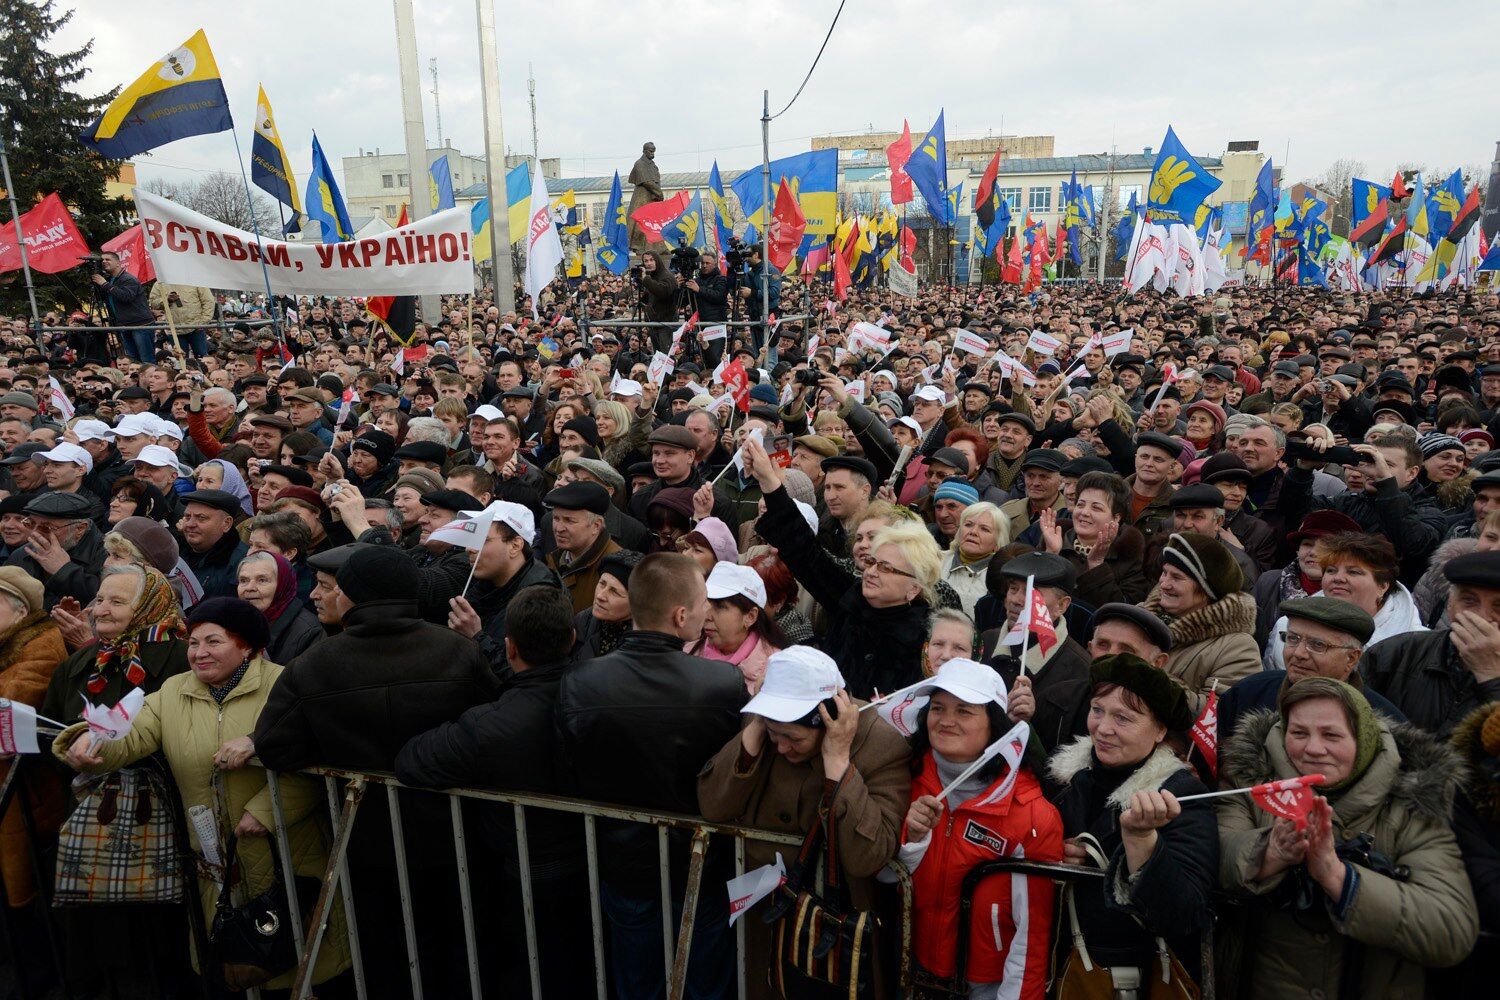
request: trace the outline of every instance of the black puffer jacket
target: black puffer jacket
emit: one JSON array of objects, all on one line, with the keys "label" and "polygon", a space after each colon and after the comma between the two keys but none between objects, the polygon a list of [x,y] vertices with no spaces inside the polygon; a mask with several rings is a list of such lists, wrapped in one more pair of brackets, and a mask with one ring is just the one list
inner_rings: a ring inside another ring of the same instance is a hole
[{"label": "black puffer jacket", "polygon": [[[253,742],[265,767],[286,772],[317,764],[366,771],[393,771],[397,754],[410,738],[460,716],[465,710],[493,699],[499,686],[479,645],[450,630],[418,619],[414,601],[390,599],[363,602],[345,614],[343,632],[315,644],[281,673],[258,720]],[[402,796],[407,844],[422,847],[409,853],[410,863],[420,866],[451,864],[452,837],[446,802],[434,796]],[[365,797],[350,849],[357,863],[394,865],[385,795]]]},{"label": "black puffer jacket", "polygon": [[1449,628],[1400,634],[1377,643],[1365,651],[1359,667],[1367,685],[1390,701],[1416,726],[1444,737],[1448,736],[1465,716],[1484,703],[1500,699],[1500,678],[1480,682],[1461,660],[1451,641]]},{"label": "black puffer jacket", "polygon": [[532,558],[504,585],[497,587],[489,581],[476,580],[469,590],[469,601],[482,622],[481,632],[476,638],[497,673],[503,675],[506,669],[505,665],[504,640],[506,632],[505,613],[512,599],[522,590],[530,586],[544,586],[562,588],[562,583],[555,571],[539,560]]},{"label": "black puffer jacket", "polygon": [[1381,481],[1373,492],[1347,491],[1327,498],[1313,495],[1313,472],[1296,465],[1286,473],[1278,501],[1284,524],[1298,525],[1310,510],[1333,509],[1356,520],[1365,531],[1387,537],[1395,547],[1398,559],[1398,579],[1409,587],[1414,586],[1426,569],[1429,559],[1441,540],[1446,529],[1446,517],[1426,490],[1415,482],[1404,490],[1398,488],[1393,478]]},{"label": "black puffer jacket", "polygon": [[922,676],[922,655],[928,632],[929,604],[921,597],[909,604],[876,609],[864,598],[858,578],[851,580],[849,573],[822,548],[783,486],[765,496],[766,512],[757,523],[759,534],[777,549],[796,579],[827,612],[827,629],[822,648],[836,661],[852,697],[867,700],[917,682]]},{"label": "black puffer jacket", "polygon": [[[682,638],[658,632],[633,631],[610,654],[576,664],[563,675],[558,698],[558,723],[573,793],[584,798],[677,813],[698,814],[697,779],[700,770],[740,729],[740,710],[747,698],[740,670],[725,661],[711,661],[684,653]],[[632,898],[654,898],[659,891],[657,834],[652,826],[637,823],[600,821],[600,870],[610,886]],[[686,838],[675,838],[674,869],[685,861]]]}]

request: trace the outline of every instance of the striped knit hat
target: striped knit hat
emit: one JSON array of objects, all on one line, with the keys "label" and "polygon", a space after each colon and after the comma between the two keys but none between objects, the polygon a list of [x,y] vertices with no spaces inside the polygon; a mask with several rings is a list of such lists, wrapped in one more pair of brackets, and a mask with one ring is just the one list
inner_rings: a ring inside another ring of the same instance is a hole
[{"label": "striped knit hat", "polygon": [[966,507],[973,505],[979,501],[979,494],[975,487],[961,478],[954,477],[946,480],[940,485],[934,494],[934,503],[945,499],[958,501]]}]

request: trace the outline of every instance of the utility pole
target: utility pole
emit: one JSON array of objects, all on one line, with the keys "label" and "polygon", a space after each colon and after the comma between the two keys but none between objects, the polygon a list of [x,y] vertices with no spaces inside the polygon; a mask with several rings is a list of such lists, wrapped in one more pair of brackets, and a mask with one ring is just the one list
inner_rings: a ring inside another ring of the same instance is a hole
[{"label": "utility pole", "polygon": [[491,257],[494,279],[495,303],[502,313],[515,312],[515,263],[512,257],[508,202],[506,194],[506,164],[495,26],[495,0],[475,0],[478,41],[480,51],[482,107],[485,139],[486,185],[490,207],[492,253]]},{"label": "utility pole", "polygon": [[528,62],[528,83],[533,159],[539,167],[538,140],[536,110],[536,86],[531,64]]},{"label": "utility pole", "polygon": [[429,60],[429,68],[432,79],[432,95],[434,99],[435,120],[439,148],[446,147],[444,137],[441,116],[439,85],[438,60],[434,57]]},{"label": "utility pole", "polygon": [[[420,74],[415,37],[413,0],[393,0],[396,25],[396,36],[404,122],[411,214],[413,220],[425,218],[432,214],[433,207],[428,182],[428,165]],[[440,302],[438,295],[421,295],[421,314],[424,321],[435,324],[439,320]]]},{"label": "utility pole", "polygon": [[1099,258],[1097,268],[1097,281],[1102,284],[1104,280],[1109,247],[1109,234],[1110,212],[1117,197],[1115,190],[1115,174],[1117,147],[1112,145],[1109,160],[1107,177],[1104,196],[1101,200],[1098,234]]}]

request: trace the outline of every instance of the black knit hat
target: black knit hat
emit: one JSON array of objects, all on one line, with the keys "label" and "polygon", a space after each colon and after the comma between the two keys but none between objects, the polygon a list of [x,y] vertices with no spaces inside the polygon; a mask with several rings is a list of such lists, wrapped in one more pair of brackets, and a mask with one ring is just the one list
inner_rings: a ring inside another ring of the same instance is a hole
[{"label": "black knit hat", "polygon": [[229,634],[248,647],[253,655],[263,652],[270,640],[269,626],[262,612],[249,602],[236,597],[212,597],[195,604],[186,616],[186,622],[189,635],[200,625],[207,624],[219,625]]},{"label": "black knit hat", "polygon": [[1184,690],[1175,679],[1138,656],[1126,652],[1104,656],[1094,660],[1090,668],[1090,688],[1107,683],[1124,688],[1143,700],[1154,717],[1170,731],[1184,731],[1190,727],[1193,721]]},{"label": "black knit hat", "polygon": [[415,602],[420,582],[420,574],[414,560],[396,547],[380,545],[353,553],[337,571],[336,578],[339,587],[354,605],[380,600],[404,600]]},{"label": "black knit hat", "polygon": [[614,577],[623,585],[628,586],[630,574],[633,569],[644,557],[641,553],[631,550],[623,550],[607,555],[600,559],[598,566],[599,575],[608,574]]}]

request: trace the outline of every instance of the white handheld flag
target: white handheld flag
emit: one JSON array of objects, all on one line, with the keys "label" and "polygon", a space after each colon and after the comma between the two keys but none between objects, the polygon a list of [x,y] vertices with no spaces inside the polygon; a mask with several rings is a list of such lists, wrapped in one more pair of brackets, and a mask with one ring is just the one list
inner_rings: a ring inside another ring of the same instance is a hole
[{"label": "white handheld flag", "polygon": [[538,305],[540,293],[556,276],[557,268],[564,260],[562,245],[550,211],[550,198],[539,159],[534,161],[531,168],[533,180],[530,202],[524,291],[532,298],[533,319],[539,319]]},{"label": "white handheld flag", "polygon": [[702,330],[701,337],[705,344],[720,340],[724,340],[727,335],[727,326],[722,324],[706,327]]},{"label": "white handheld flag", "polygon": [[1134,333],[1133,327],[1112,332],[1103,337],[1102,344],[1106,357],[1113,357],[1128,353],[1132,345]]},{"label": "white handheld flag", "polygon": [[1003,800],[1012,790],[1018,776],[1019,766],[1029,740],[1030,730],[1028,723],[1022,721],[986,748],[981,755],[940,792],[937,798],[944,801],[959,786],[998,754],[1009,764],[1009,772],[1004,780],[989,794],[974,803],[977,807]]},{"label": "white handheld flag", "polygon": [[1052,356],[1061,344],[1060,340],[1041,330],[1033,330],[1025,347],[1037,354],[1048,356]]},{"label": "white handheld flag", "polygon": [[656,351],[648,368],[648,380],[659,387],[663,385],[665,377],[675,369],[675,364],[669,355]]},{"label": "white handheld flag", "polygon": [[863,404],[866,400],[866,387],[863,379],[859,379],[848,383],[845,390],[860,403]]},{"label": "white handheld flag", "polygon": [[955,330],[953,346],[956,351],[963,351],[972,355],[983,356],[989,353],[990,345],[983,337],[964,329]]},{"label": "white handheld flag", "polygon": [[30,705],[0,698],[0,755],[33,754],[40,752],[37,737],[37,718],[35,709]]},{"label": "white handheld flag", "polygon": [[64,421],[71,420],[75,414],[75,409],[58,380],[55,376],[49,376],[50,390],[50,406],[57,411]]},{"label": "white handheld flag", "polygon": [[733,925],[737,919],[757,903],[775,891],[786,879],[786,870],[781,854],[777,851],[775,863],[765,865],[728,881],[726,885],[729,901],[729,925]]},{"label": "white handheld flag", "polygon": [[87,724],[94,743],[120,741],[128,735],[144,702],[145,692],[138,687],[132,689],[113,707],[95,705],[84,699],[83,717]]},{"label": "white handheld flag", "polygon": [[492,505],[472,518],[462,518],[451,521],[432,531],[428,540],[443,542],[468,550],[481,551],[496,513]]}]

